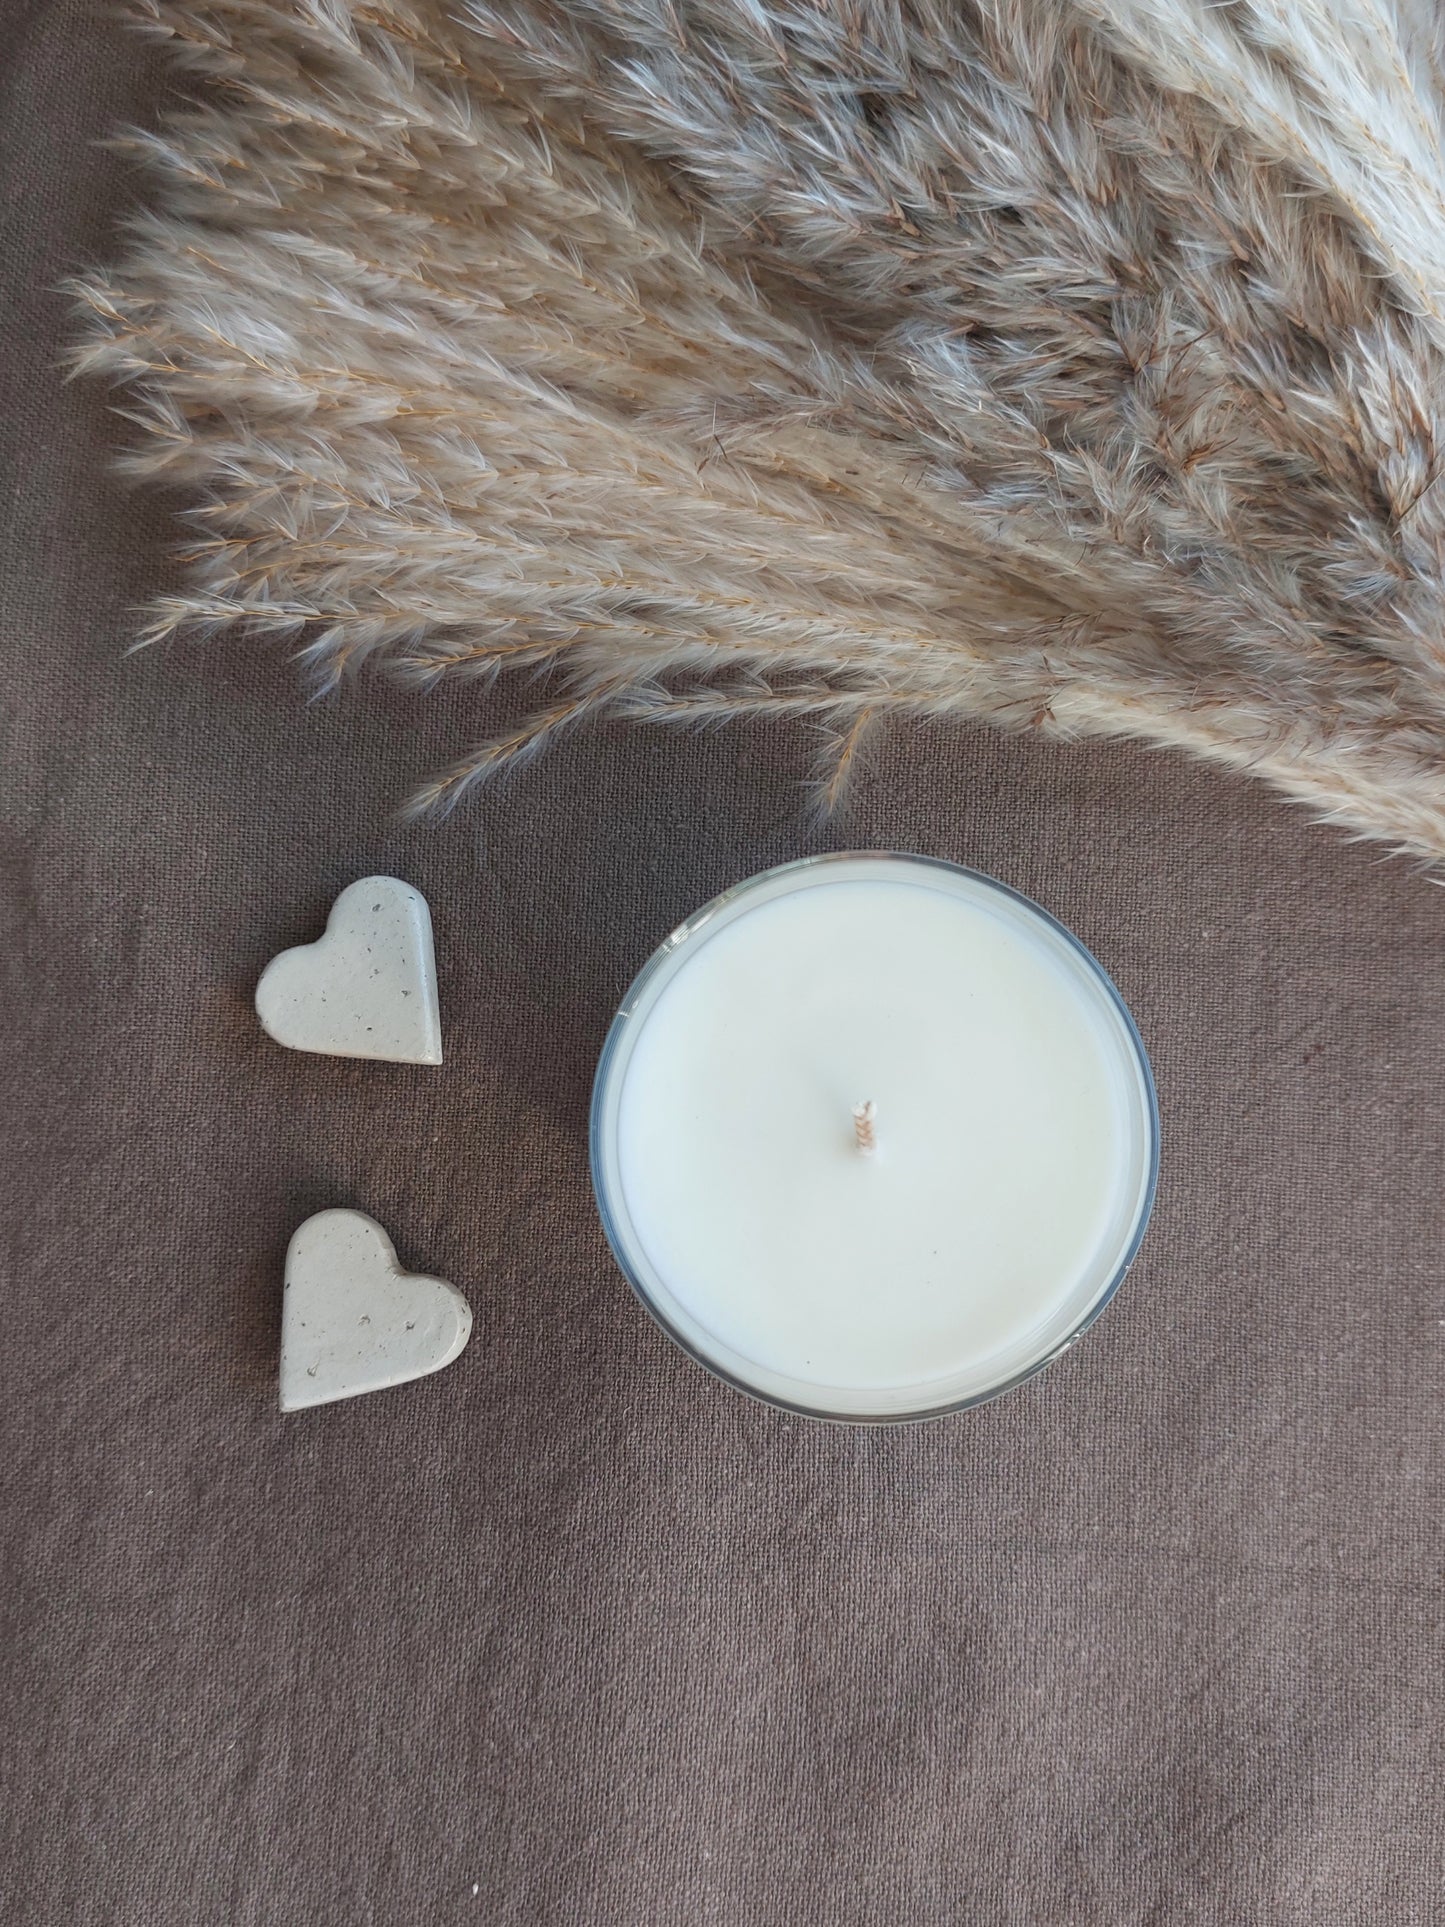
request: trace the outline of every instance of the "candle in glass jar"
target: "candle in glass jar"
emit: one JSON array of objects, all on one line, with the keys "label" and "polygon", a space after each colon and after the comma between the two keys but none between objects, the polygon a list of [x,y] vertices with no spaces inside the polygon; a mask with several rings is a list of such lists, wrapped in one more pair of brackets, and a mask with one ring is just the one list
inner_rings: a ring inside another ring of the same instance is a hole
[{"label": "candle in glass jar", "polygon": [[979,874],[927,859],[864,853],[808,860],[754,878],[709,905],[666,942],[636,982],[608,1037],[594,1092],[591,1154],[599,1206],[617,1258],[644,1302],[676,1340],[727,1380],[774,1402],[818,1416],[881,1420],[923,1416],[971,1404],[1024,1378],[1071,1342],[1106,1303],[1138,1245],[1153,1197],[1158,1120],[1144,1047],[1115,989],[1091,955],[1040,908]]}]

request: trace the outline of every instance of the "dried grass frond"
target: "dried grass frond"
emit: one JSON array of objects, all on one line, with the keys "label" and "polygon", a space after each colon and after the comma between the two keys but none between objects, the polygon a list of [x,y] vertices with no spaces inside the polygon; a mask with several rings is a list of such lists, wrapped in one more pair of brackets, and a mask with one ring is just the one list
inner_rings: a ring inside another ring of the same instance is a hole
[{"label": "dried grass frond", "polygon": [[381,667],[417,687],[519,671],[548,679],[548,706],[426,785],[416,806],[439,811],[570,727],[608,716],[703,725],[748,713],[797,717],[823,736],[820,806],[836,808],[874,725],[886,715],[956,714],[1055,735],[1116,734],[1177,746],[1262,776],[1324,817],[1433,859],[1445,852],[1445,173],[1438,23],[1420,0],[1120,0],[871,0],[823,8],[791,0],[417,0],[145,0],[145,19],[209,85],[157,130],[128,137],[155,184],[115,271],[85,279],[76,371],[112,380],[146,435],[128,465],[194,496],[187,583],[151,610],[146,639],[242,624],[292,640],[318,684]]}]

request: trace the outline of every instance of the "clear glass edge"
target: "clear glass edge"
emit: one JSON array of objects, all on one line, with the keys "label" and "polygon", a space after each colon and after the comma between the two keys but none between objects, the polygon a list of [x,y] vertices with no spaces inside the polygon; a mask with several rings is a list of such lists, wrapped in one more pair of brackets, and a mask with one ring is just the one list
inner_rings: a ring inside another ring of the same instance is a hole
[{"label": "clear glass edge", "polygon": [[[1136,1259],[1152,1216],[1158,1186],[1161,1130],[1157,1094],[1148,1053],[1134,1017],[1110,975],[1088,947],[1053,914],[1024,893],[975,868],[946,859],[893,850],[829,851],[793,860],[746,877],[713,897],[664,938],[636,973],[606,1032],[594,1076],[589,1109],[589,1174],[598,1215],[615,1263],[648,1316],[679,1349],[721,1382],[755,1400],[793,1415],[836,1424],[889,1425],[921,1423],[977,1408],[1030,1381],[1059,1359],[1094,1325],[1111,1302]],[[898,861],[931,867],[966,877],[999,892],[1041,917],[1083,961],[1099,982],[1121,1019],[1141,1076],[1149,1141],[1147,1167],[1136,1225],[1108,1284],[1062,1341],[1042,1357],[993,1386],[951,1402],[896,1412],[844,1412],[798,1403],[772,1394],[719,1366],[673,1326],[638,1279],[617,1237],[601,1179],[601,1125],[608,1073],[628,1025],[651,984],[679,948],[722,911],[759,886],[787,874],[837,862]]]}]

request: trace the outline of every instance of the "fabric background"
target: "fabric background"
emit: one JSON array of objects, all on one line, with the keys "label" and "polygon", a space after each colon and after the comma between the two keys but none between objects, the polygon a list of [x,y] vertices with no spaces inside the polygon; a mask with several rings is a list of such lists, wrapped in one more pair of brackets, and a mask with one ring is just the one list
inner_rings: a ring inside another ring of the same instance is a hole
[{"label": "fabric background", "polygon": [[[937,727],[893,734],[841,825],[808,826],[803,733],[617,734],[569,743],[447,825],[398,828],[390,813],[417,777],[481,732],[465,706],[371,691],[308,708],[278,655],[229,640],[125,658],[132,609],[168,577],[172,504],[128,496],[106,469],[121,428],[98,393],[60,385],[64,276],[104,253],[137,182],[95,139],[154,111],[169,83],[151,52],[71,0],[0,0],[0,571],[3,575],[3,1634],[0,1916],[13,1927],[420,1927],[453,1922],[672,1927],[703,1923],[1409,1923],[1440,1919],[1442,1822],[1441,1448],[1445,1430],[1440,1090],[1445,1061],[1445,898],[1427,877],[1320,829],[1244,784],[1136,750],[1062,750]],[[1121,984],[1153,1052],[1167,1134],[1160,1202],[1141,1262],[1099,1328],[1042,1379],[975,1415],[875,1432],[789,1420],[714,1383],[647,1323],[608,1258],[589,1198],[583,1137],[590,1072],[612,1005],[661,934],[719,887],[768,862],[847,844],[912,848],[974,863],[1034,895],[1081,933]],[[459,1364],[425,1384],[282,1420],[273,1397],[283,1251],[298,1219],[331,1203],[373,1211],[410,1265],[455,1279],[475,1305],[477,1336]],[[317,935],[334,892],[373,869],[416,882],[434,905],[448,1058],[441,1071],[306,1058],[269,1045],[248,1008],[256,973],[276,948]]]}]

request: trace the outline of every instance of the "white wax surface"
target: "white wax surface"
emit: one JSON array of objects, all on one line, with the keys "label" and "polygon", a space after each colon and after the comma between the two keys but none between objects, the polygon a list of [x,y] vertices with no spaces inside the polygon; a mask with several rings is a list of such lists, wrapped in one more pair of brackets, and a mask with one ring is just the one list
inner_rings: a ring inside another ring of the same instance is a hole
[{"label": "white wax surface", "polygon": [[[839,1393],[859,1409],[936,1385],[987,1378],[990,1360],[1025,1359],[1030,1342],[1106,1287],[1143,1181],[1138,1076],[1119,1016],[1086,963],[1026,907],[979,882],[934,887],[925,868],[864,860],[806,873],[808,883],[689,936],[656,1003],[640,1015],[616,1110],[616,1169],[632,1231],[656,1274],[658,1305],[715,1362],[776,1392],[782,1380]],[[865,1099],[877,1103],[877,1154],[859,1155],[850,1112]]]}]

